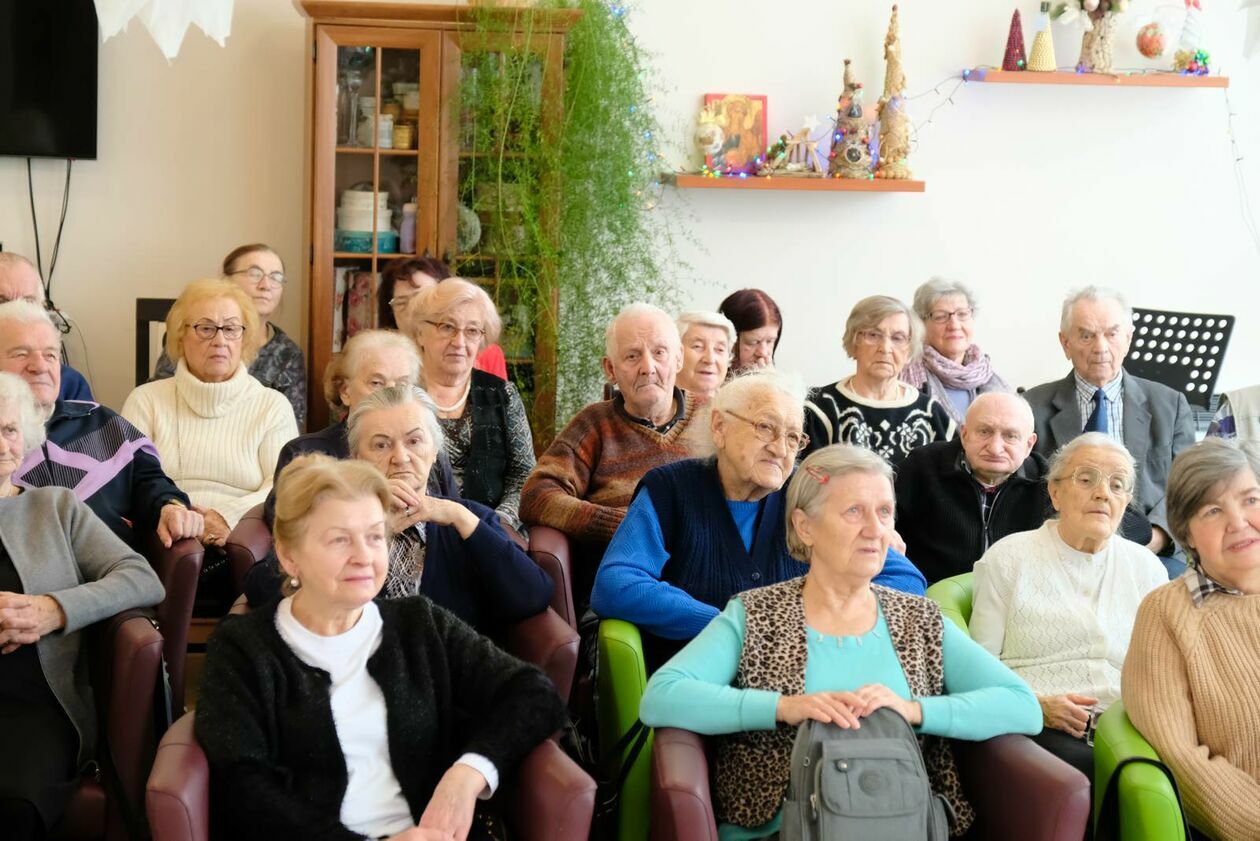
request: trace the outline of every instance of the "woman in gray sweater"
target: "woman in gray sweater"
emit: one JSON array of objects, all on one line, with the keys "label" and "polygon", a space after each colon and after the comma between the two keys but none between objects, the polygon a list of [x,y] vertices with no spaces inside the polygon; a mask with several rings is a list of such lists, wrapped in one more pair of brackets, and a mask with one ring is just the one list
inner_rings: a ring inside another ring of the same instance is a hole
[{"label": "woman in gray sweater", "polygon": [[80,630],[129,608],[154,605],[164,597],[163,587],[152,569],[67,489],[59,487],[26,489],[13,485],[11,478],[28,451],[39,447],[44,439],[43,421],[28,385],[16,375],[0,372],[0,828],[6,839],[42,839],[58,823],[83,767],[94,757],[96,718]]}]

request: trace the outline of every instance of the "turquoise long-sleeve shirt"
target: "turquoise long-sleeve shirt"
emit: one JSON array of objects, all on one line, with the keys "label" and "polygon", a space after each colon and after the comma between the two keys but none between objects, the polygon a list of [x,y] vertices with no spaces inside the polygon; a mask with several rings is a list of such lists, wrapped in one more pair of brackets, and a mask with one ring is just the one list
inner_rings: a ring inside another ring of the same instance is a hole
[{"label": "turquoise long-sleeve shirt", "polygon": [[[690,640],[720,613],[717,608],[699,600],[680,588],[661,579],[666,565],[671,560],[655,507],[649,493],[638,492],[603,557],[595,579],[591,596],[591,608],[602,618],[620,619],[631,622],[643,630],[666,639]],[[883,568],[873,583],[915,595],[923,595],[926,587],[925,577],[905,556],[889,547]],[[751,549],[760,502],[727,501],[727,507],[746,549]],[[761,585],[776,583],[762,580]]]},{"label": "turquoise long-sleeve shirt", "polygon": [[[779,692],[732,687],[745,639],[746,615],[742,602],[736,597],[696,638],[651,677],[641,703],[640,719],[651,727],[677,727],[708,735],[775,728]],[[951,622],[945,620],[943,644],[944,692],[941,696],[913,698],[922,706],[923,721],[915,731],[929,735],[977,741],[1012,732],[1033,735],[1041,731],[1041,710],[1027,684]],[[881,607],[875,626],[862,636],[833,637],[808,628],[805,692],[852,691],[873,683],[882,684],[905,699],[912,698]],[[752,830],[725,824],[718,830],[722,841],[763,837],[779,830],[780,815],[768,824]]]}]

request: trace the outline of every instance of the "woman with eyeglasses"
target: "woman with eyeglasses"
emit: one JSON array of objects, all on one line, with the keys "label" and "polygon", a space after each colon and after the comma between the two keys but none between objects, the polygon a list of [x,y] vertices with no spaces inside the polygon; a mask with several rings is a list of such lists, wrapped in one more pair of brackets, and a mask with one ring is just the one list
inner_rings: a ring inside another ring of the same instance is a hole
[{"label": "woman with eyeglasses", "polygon": [[957,424],[962,424],[968,408],[978,394],[992,391],[1011,392],[1011,387],[992,368],[990,358],[973,341],[975,298],[969,287],[959,282],[941,278],[932,278],[916,290],[913,302],[914,311],[925,325],[925,342],[921,353],[907,364],[900,374],[901,379],[934,397]]},{"label": "woman with eyeglasses", "polygon": [[[222,271],[223,277],[236,283],[252,301],[255,309],[264,322],[265,339],[249,367],[249,373],[265,386],[281,393],[290,402],[299,430],[305,427],[307,408],[306,364],[302,349],[278,326],[269,320],[280,306],[287,280],[283,261],[275,250],[266,244],[255,243],[241,246],[231,251],[223,260]],[[153,380],[159,380],[174,376],[176,368],[175,362],[164,348],[155,365]]]},{"label": "woman with eyeglasses", "polygon": [[532,435],[523,402],[514,384],[475,368],[475,358],[482,348],[498,339],[502,323],[492,300],[480,286],[459,278],[451,278],[421,291],[411,299],[399,322],[404,332],[416,342],[421,354],[421,384],[435,401],[448,455],[462,497],[494,509],[507,528],[521,530],[519,513],[521,489],[535,462]]},{"label": "woman with eyeglasses", "polygon": [[835,383],[812,389],[806,402],[806,429],[811,441],[808,453],[834,443],[845,443],[872,449],[895,468],[914,448],[935,441],[950,441],[955,433],[955,422],[937,399],[899,380],[908,360],[918,354],[923,340],[923,325],[901,300],[881,295],[864,298],[855,305],[846,322],[842,345],[856,364],[856,373]]},{"label": "woman with eyeglasses", "polygon": [[[706,456],[655,468],[645,475],[599,566],[590,605],[601,618],[626,620],[641,628],[649,671],[662,664],[707,625],[735,594],[803,575],[808,567],[790,556],[785,535],[784,494],[799,452],[810,442],[803,430],[803,388],[797,379],[772,370],[743,374],[723,386],[712,398],[707,436],[693,448]],[[896,589],[923,594],[924,578],[900,553],[890,550],[877,582]]]},{"label": "woman with eyeglasses", "polygon": [[1106,434],[1093,432],[1081,435],[1059,449],[1051,459],[1048,475],[1048,492],[1057,516],[1035,530],[1009,535],[991,546],[974,566],[974,601],[970,624],[971,636],[1027,682],[1039,699],[1045,729],[1034,740],[1093,779],[1092,728],[1101,710],[1120,698],[1121,673],[1140,603],[1147,594],[1168,582],[1165,568],[1150,550],[1119,535],[1117,531],[1133,493],[1136,469],[1132,454]]},{"label": "woman with eyeglasses", "polygon": [[[453,276],[445,263],[433,257],[423,256],[410,258],[398,258],[388,263],[382,273],[382,281],[378,299],[378,328],[398,330],[400,318],[413,298],[422,291]],[[474,367],[504,379],[508,378],[504,353],[499,345],[491,343],[484,346],[475,357]]]},{"label": "woman with eyeglasses", "polygon": [[189,283],[171,308],[166,319],[166,352],[176,363],[174,376],[137,387],[125,401],[121,414],[154,443],[166,474],[186,493],[205,520],[201,543],[221,547],[243,513],[265,500],[271,488],[279,451],[298,434],[292,407],[279,392],[266,387],[250,373],[249,365],[265,341],[265,329],[249,296],[234,282],[211,279]]}]

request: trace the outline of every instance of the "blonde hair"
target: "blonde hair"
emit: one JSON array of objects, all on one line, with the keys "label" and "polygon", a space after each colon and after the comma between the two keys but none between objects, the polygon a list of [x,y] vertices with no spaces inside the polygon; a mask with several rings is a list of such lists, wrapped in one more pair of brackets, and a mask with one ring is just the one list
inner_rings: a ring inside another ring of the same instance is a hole
[{"label": "blonde hair", "polygon": [[853,308],[846,322],[843,338],[843,346],[849,355],[856,358],[856,351],[858,334],[865,330],[877,328],[881,322],[887,318],[900,314],[907,317],[910,340],[907,359],[917,357],[921,352],[925,329],[920,319],[908,306],[897,298],[881,295],[876,295],[861,299]]},{"label": "blonde hair", "polygon": [[261,348],[267,342],[261,320],[250,297],[235,283],[221,279],[205,279],[195,281],[187,285],[173,304],[166,318],[166,334],[165,350],[173,363],[183,358],[183,340],[190,326],[187,321],[192,309],[208,301],[227,299],[235,302],[240,310],[245,330],[241,340],[241,362],[247,366],[252,362]]},{"label": "blonde hair", "polygon": [[406,357],[410,371],[410,381],[414,383],[419,379],[420,359],[417,347],[411,339],[395,331],[378,329],[360,331],[349,339],[339,353],[335,354],[326,367],[324,372],[323,391],[326,402],[334,413],[344,414],[350,408],[341,401],[340,391],[349,380],[353,379],[359,368],[363,355],[372,350],[393,350]]},{"label": "blonde hair", "polygon": [[497,342],[502,331],[502,322],[494,303],[487,293],[478,285],[459,277],[451,277],[421,291],[412,298],[400,319],[400,327],[417,342],[421,323],[428,321],[438,321],[458,307],[468,303],[475,303],[482,310],[481,321],[485,334],[483,346]]},{"label": "blonde hair", "polygon": [[14,407],[18,416],[18,427],[23,437],[23,455],[40,447],[46,439],[46,431],[43,412],[27,382],[19,376],[8,372],[0,372],[0,407]]},{"label": "blonde hair", "polygon": [[[291,548],[295,546],[305,537],[311,512],[324,500],[352,501],[375,496],[388,518],[391,509],[392,497],[387,480],[375,467],[364,461],[334,459],[324,454],[306,454],[293,459],[280,473],[275,486],[275,513],[272,531],[276,545]],[[284,585],[285,595],[291,595],[294,589],[286,575]]]},{"label": "blonde hair", "polygon": [[846,444],[833,444],[813,452],[802,462],[788,485],[785,508],[787,548],[792,557],[802,561],[809,561],[810,549],[800,538],[792,518],[793,512],[799,509],[812,519],[820,515],[832,480],[855,474],[879,475],[888,480],[891,489],[893,483],[893,470],[885,460],[868,449]]}]

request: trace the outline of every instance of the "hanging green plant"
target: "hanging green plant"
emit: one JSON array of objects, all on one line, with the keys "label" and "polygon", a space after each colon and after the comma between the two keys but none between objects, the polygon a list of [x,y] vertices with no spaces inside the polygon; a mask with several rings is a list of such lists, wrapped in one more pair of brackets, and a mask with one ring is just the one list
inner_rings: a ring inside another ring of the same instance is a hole
[{"label": "hanging green plant", "polygon": [[[461,134],[460,200],[478,216],[482,234],[476,251],[496,255],[496,299],[505,321],[505,352],[531,345],[538,324],[556,324],[556,425],[561,427],[576,411],[600,396],[606,324],[626,303],[644,299],[674,312],[678,298],[676,257],[668,214],[655,206],[660,187],[659,127],[651,105],[648,60],[626,25],[627,6],[594,0],[545,0],[510,17],[490,8],[472,13],[473,30],[463,40],[464,72],[458,103]],[[545,15],[564,8],[580,9],[581,17],[565,37],[563,106],[558,110],[545,73]],[[548,372],[517,369],[518,385],[526,395],[552,384],[542,381]]]}]

